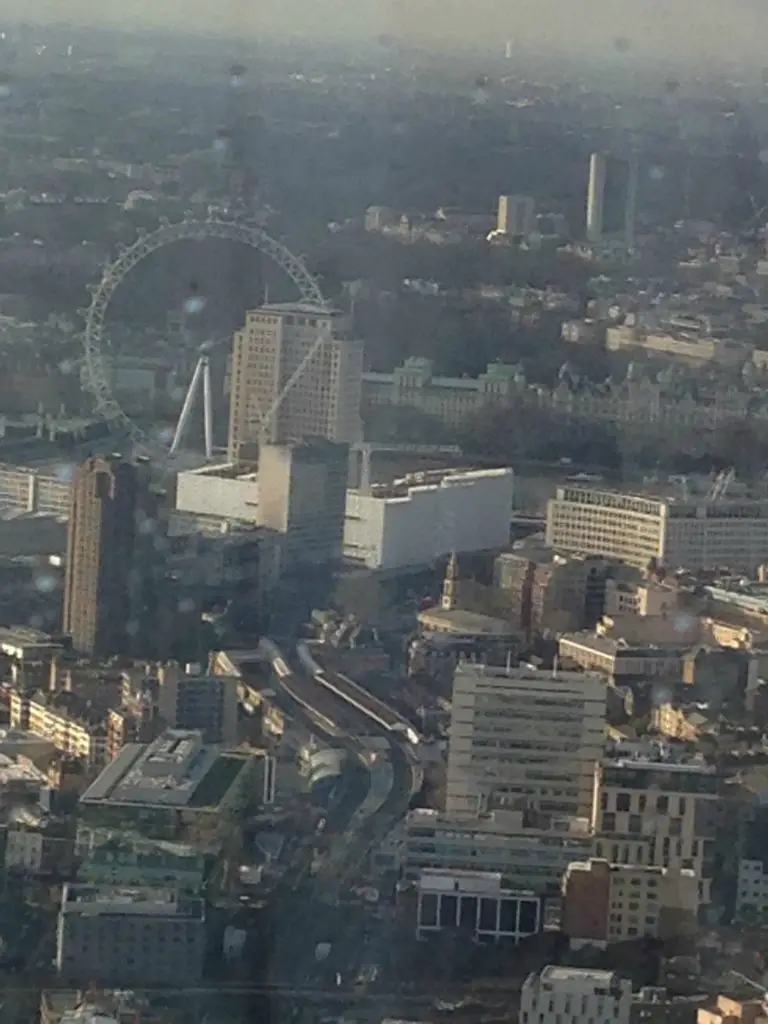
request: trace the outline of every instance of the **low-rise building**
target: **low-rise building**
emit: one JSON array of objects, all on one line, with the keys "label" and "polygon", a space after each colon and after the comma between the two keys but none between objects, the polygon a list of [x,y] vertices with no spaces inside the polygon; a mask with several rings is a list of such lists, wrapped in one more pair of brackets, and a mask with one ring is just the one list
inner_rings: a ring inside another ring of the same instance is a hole
[{"label": "low-rise building", "polygon": [[184,669],[177,663],[167,663],[157,666],[157,704],[160,717],[167,726],[177,729],[202,731],[204,742],[230,748],[237,746],[238,689],[236,678],[209,674],[202,672],[199,665],[188,665]]},{"label": "low-rise building", "polygon": [[653,706],[651,713],[651,727],[662,736],[668,739],[674,739],[694,743],[711,726],[712,718],[695,705],[687,706],[679,706],[669,702]]},{"label": "low-rise building", "polygon": [[678,501],[575,485],[557,487],[556,495],[548,502],[546,540],[548,545],[565,552],[597,554],[646,571],[651,563],[673,569],[709,569],[725,566],[737,573],[754,573],[763,562],[768,545],[768,502],[733,498]]},{"label": "low-rise building", "polygon": [[614,352],[640,350],[651,356],[663,357],[694,366],[712,364],[727,367],[739,367],[752,356],[752,348],[747,344],[733,339],[707,336],[697,324],[693,329],[676,331],[650,330],[634,324],[624,324],[606,329],[606,350]]},{"label": "low-rise building", "polygon": [[593,848],[588,819],[549,818],[524,814],[518,811],[500,810],[478,815],[449,814],[429,809],[415,809],[407,815],[400,840],[399,865],[404,879],[415,880],[428,870],[498,872],[509,886],[541,894],[558,891],[563,872],[574,857],[587,857]]},{"label": "low-rise building", "polygon": [[506,888],[500,873],[473,871],[424,871],[417,883],[417,938],[423,939],[434,933],[449,929],[460,930],[482,943],[518,942],[538,932],[542,925],[542,902],[534,893]]},{"label": "low-rise building", "polygon": [[47,773],[38,768],[30,758],[24,755],[10,756],[0,753],[0,809],[23,804],[35,804],[45,808],[49,807],[51,786]]},{"label": "low-rise building", "polygon": [[698,879],[692,870],[654,867],[631,864],[611,864],[606,860],[591,859],[569,864],[563,879],[562,931],[568,936],[572,949],[588,944],[603,948],[609,944],[647,937],[664,939],[695,934],[699,906]]},{"label": "low-rise building", "polygon": [[56,693],[40,691],[31,694],[19,689],[13,689],[10,696],[10,722],[13,727],[25,729],[50,742],[57,750],[82,760],[91,768],[98,768],[104,765],[107,759],[107,741],[106,710],[93,706],[76,694],[67,691]]},{"label": "low-rise building", "polygon": [[737,870],[735,909],[737,916],[748,919],[765,921],[768,917],[768,848],[766,844],[768,833],[764,805],[761,800],[757,807],[745,807],[746,815],[735,825],[742,837]]},{"label": "low-rise building", "polygon": [[7,823],[4,865],[11,874],[43,878],[64,878],[69,876],[73,862],[74,840],[71,825],[67,820],[36,812],[30,808],[19,808],[11,812]]},{"label": "low-rise building", "polygon": [[470,471],[438,471],[431,473],[417,473],[389,485],[373,485],[368,492],[351,490],[347,495],[344,535],[344,557],[363,563],[369,569],[388,570],[427,565],[452,552],[471,552],[498,549],[509,544],[512,511],[514,474],[511,468]]},{"label": "low-rise building", "polygon": [[616,637],[589,631],[566,633],[558,637],[558,656],[586,670],[598,672],[610,677],[617,684],[635,679],[647,679],[651,678],[672,679],[681,677],[685,647],[681,645],[630,644],[622,637]]},{"label": "low-rise building", "polygon": [[82,859],[77,870],[77,881],[98,886],[145,887],[172,887],[185,892],[198,893],[202,888],[206,872],[206,859],[202,853],[188,845],[159,840],[151,840],[125,833],[106,833],[102,830],[80,829],[77,838],[77,852]]},{"label": "low-rise building", "polygon": [[504,552],[496,558],[494,566],[494,582],[510,599],[513,619],[529,639],[545,631],[554,633],[594,626],[603,616],[609,577],[610,563],[598,556],[562,555],[539,543],[530,542],[511,552]]},{"label": "low-rise building", "polygon": [[165,984],[177,989],[197,984],[201,978],[205,948],[205,911],[202,899],[156,888],[134,889],[68,884],[63,888],[57,926],[56,949],[56,968],[61,981],[85,986],[91,983],[106,986],[147,986]]},{"label": "low-rise building", "polygon": [[642,617],[653,617],[674,614],[678,607],[679,591],[674,585],[653,580],[643,580],[634,582],[624,579],[610,579],[606,582],[605,593],[605,614],[609,616],[624,615],[636,615]]},{"label": "low-rise building", "polygon": [[697,1024],[741,1024],[763,1024],[768,1018],[764,999],[741,1000],[722,995],[718,995],[715,1006],[710,1008],[704,1007],[699,1008],[697,1012]]},{"label": "low-rise building", "polygon": [[40,1007],[40,1024],[138,1024],[171,1024],[177,1015],[168,1011],[167,1007],[153,1007],[150,999],[133,991],[119,990],[60,990],[42,992]]},{"label": "low-rise building", "polygon": [[519,1024],[540,1024],[544,1021],[558,1021],[562,1024],[629,1024],[632,1004],[632,982],[610,971],[558,966],[546,966],[537,974],[531,974],[523,984],[520,1001]]},{"label": "low-rise building", "polygon": [[510,404],[519,391],[521,374],[519,366],[491,362],[483,374],[476,378],[447,378],[433,375],[433,362],[421,357],[410,357],[391,373],[366,372],[362,376],[362,397],[364,406],[411,406],[452,426],[489,404],[502,405]]},{"label": "low-rise building", "polygon": [[179,823],[194,825],[207,821],[214,825],[223,816],[237,817],[251,803],[271,804],[274,800],[275,770],[274,758],[264,752],[253,754],[221,751],[217,746],[204,745],[201,733],[168,729],[150,745],[128,744],[101,773],[80,798],[83,815],[97,824],[113,824],[123,828],[128,820],[167,829],[175,836]]}]

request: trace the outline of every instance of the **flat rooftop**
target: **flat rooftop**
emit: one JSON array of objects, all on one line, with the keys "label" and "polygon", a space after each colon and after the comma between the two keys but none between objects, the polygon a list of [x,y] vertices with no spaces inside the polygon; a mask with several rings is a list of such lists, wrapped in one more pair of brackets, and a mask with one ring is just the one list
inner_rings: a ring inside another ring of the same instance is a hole
[{"label": "flat rooftop", "polygon": [[281,303],[272,303],[266,304],[253,311],[256,313],[264,312],[271,313],[296,314],[320,316],[324,316],[341,315],[340,311],[316,304],[303,302],[285,302]]},{"label": "flat rooftop", "polygon": [[514,479],[514,472],[511,467],[486,469],[449,469],[426,470],[413,473],[388,483],[372,485],[368,494],[358,491],[353,492],[365,497],[389,503],[401,503],[415,499],[427,492],[445,492],[451,488],[468,487],[481,482],[498,479]]},{"label": "flat rooftop", "polygon": [[51,635],[40,630],[22,625],[17,626],[0,626],[0,651],[11,657],[19,657],[29,650],[44,650],[52,654],[63,648],[62,642],[54,639]]},{"label": "flat rooftop", "polygon": [[236,754],[221,754],[218,747],[203,745],[201,733],[179,730],[167,730],[150,745],[128,744],[102,772],[81,797],[81,803],[95,805],[147,806],[161,808],[215,808],[221,801],[245,765],[246,759]]},{"label": "flat rooftop", "polygon": [[210,465],[206,465],[182,472],[180,476],[209,477],[226,479],[249,480],[258,481],[258,472],[256,464],[222,462]]},{"label": "flat rooftop", "polygon": [[454,894],[458,892],[465,895],[486,895],[490,897],[511,896],[536,897],[532,890],[508,889],[504,886],[503,875],[499,872],[490,872],[432,868],[421,870],[418,886],[419,890],[428,893],[439,893]]},{"label": "flat rooftop", "polygon": [[456,634],[471,636],[481,635],[486,636],[508,637],[519,635],[509,622],[489,616],[459,609],[445,610],[438,608],[432,608],[419,613],[418,618],[419,624],[427,630],[431,629],[442,630]]},{"label": "flat rooftop", "polygon": [[202,899],[182,895],[171,889],[166,890],[149,887],[134,888],[77,884],[66,884],[62,893],[61,913],[83,916],[171,916],[204,919],[204,904]]},{"label": "flat rooftop", "polygon": [[624,758],[607,759],[602,763],[606,766],[612,766],[640,771],[655,771],[675,773],[694,773],[706,775],[714,775],[718,772],[716,766],[698,762],[686,762],[680,763],[655,760]]},{"label": "flat rooftop", "polygon": [[23,783],[45,787],[49,785],[48,776],[30,763],[20,763],[16,758],[0,753],[0,787]]},{"label": "flat rooftop", "polygon": [[616,977],[614,972],[605,970],[569,967],[549,965],[543,968],[540,976],[542,982],[548,982],[554,984],[575,983],[583,985],[587,984],[602,987],[610,987]]}]

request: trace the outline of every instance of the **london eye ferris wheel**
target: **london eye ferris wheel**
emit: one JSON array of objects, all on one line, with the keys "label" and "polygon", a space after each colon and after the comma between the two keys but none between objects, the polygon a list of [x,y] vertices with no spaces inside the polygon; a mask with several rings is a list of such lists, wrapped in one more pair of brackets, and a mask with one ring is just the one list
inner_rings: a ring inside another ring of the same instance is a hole
[{"label": "london eye ferris wheel", "polygon": [[[217,129],[213,150],[221,155],[233,209],[230,214],[212,213],[202,219],[189,213],[176,223],[162,217],[157,228],[151,231],[142,230],[131,244],[121,246],[115,258],[103,267],[101,279],[90,287],[90,304],[81,311],[85,322],[83,334],[84,386],[93,397],[97,413],[113,428],[126,433],[134,445],[162,459],[178,451],[198,390],[202,389],[206,457],[211,458],[213,447],[211,369],[210,365],[211,344],[202,347],[189,384],[175,433],[164,439],[147,430],[123,409],[112,388],[110,369],[105,354],[108,337],[107,314],[111,301],[124,279],[143,261],[159,250],[180,243],[215,239],[254,250],[279,270],[292,284],[299,301],[326,308],[326,303],[318,283],[301,260],[250,217],[255,200],[255,180],[246,144],[246,116],[243,100],[244,65],[236,63],[229,70],[230,93],[228,127]],[[323,339],[320,335],[298,371],[299,375],[314,356]],[[292,386],[297,376],[296,372],[283,386],[283,394]],[[274,409],[265,411],[265,419],[274,414]]]}]

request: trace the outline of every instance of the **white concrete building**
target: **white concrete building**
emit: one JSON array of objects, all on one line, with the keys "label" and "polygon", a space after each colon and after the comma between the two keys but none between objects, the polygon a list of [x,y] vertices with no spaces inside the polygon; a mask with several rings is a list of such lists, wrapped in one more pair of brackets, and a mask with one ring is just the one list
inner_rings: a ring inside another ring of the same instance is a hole
[{"label": "white concrete building", "polygon": [[629,1024],[632,1002],[632,983],[612,971],[555,966],[545,966],[539,974],[530,974],[523,985],[520,1004],[519,1024],[543,1024],[548,1021],[563,1024]]},{"label": "white concrete building", "polygon": [[596,244],[601,242],[603,233],[604,207],[604,199],[608,165],[607,155],[596,151],[590,157],[586,221],[586,236],[588,241]]},{"label": "white concrete building", "polygon": [[598,674],[566,671],[548,672],[524,667],[509,669],[460,663],[454,679],[447,776],[446,810],[450,813],[465,813],[498,806],[533,806],[547,813],[586,817],[591,814],[595,770],[604,746],[607,684]]},{"label": "white concrete building", "polygon": [[176,509],[183,512],[214,516],[259,524],[259,491],[258,474],[254,467],[249,469],[230,463],[221,463],[178,473],[176,488]]},{"label": "white concrete building", "polygon": [[364,563],[367,568],[390,570],[410,566],[425,565],[453,551],[459,553],[501,548],[509,544],[514,474],[510,468],[447,473],[433,483],[411,483],[409,478],[390,487],[373,487],[370,494],[350,490],[347,495],[344,546],[345,557]]},{"label": "white concrete building", "polygon": [[691,569],[726,567],[735,572],[753,573],[764,562],[768,544],[768,502],[742,499],[677,501],[574,485],[557,487],[556,496],[548,502],[546,543],[559,551],[602,555],[645,570],[653,559],[673,570],[681,567]]},{"label": "white concrete building", "polygon": [[589,856],[593,844],[589,820],[584,818],[544,819],[539,822],[527,822],[522,812],[507,810],[475,815],[450,814],[420,807],[407,813],[398,837],[397,864],[405,880],[417,880],[424,871],[439,869],[448,871],[469,870],[501,873],[508,885],[542,894],[559,888],[563,873],[575,857]]}]

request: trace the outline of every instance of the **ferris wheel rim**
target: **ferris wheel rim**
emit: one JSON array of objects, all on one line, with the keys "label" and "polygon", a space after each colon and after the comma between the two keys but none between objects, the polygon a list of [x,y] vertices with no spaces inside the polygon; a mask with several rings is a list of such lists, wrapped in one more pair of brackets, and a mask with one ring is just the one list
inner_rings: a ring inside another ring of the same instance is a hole
[{"label": "ferris wheel rim", "polygon": [[201,241],[209,237],[243,244],[264,254],[287,275],[301,294],[298,301],[327,309],[328,305],[317,282],[300,259],[281,242],[267,233],[263,228],[240,221],[210,217],[204,220],[189,216],[176,223],[162,217],[159,226],[150,232],[141,231],[132,243],[120,247],[117,257],[103,265],[99,282],[88,286],[91,297],[89,305],[80,311],[86,321],[82,335],[85,372],[82,385],[95,399],[97,414],[112,427],[125,430],[133,444],[162,459],[170,457],[168,448],[137,425],[115,399],[107,376],[102,353],[107,310],[116,291],[133,269],[148,256],[166,246],[182,241]]}]

